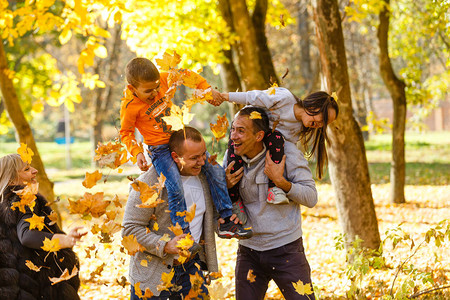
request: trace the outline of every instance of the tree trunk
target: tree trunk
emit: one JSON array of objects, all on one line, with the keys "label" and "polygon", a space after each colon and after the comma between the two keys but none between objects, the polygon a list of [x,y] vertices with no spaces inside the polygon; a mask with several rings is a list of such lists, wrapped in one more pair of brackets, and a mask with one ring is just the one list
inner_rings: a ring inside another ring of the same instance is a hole
[{"label": "tree trunk", "polygon": [[120,25],[115,25],[113,36],[114,38],[112,48],[108,51],[111,55],[108,60],[103,63],[99,63],[96,73],[100,74],[101,69],[106,69],[105,75],[106,81],[106,87],[102,89],[97,87],[97,96],[94,100],[95,102],[93,126],[93,148],[95,150],[99,142],[103,142],[102,133],[103,125],[107,111],[110,107],[113,95],[113,90],[115,79],[114,79],[117,72],[120,52],[121,39],[120,36],[121,30]]},{"label": "tree trunk", "polygon": [[257,41],[255,34],[255,30],[252,23],[245,0],[223,0],[219,0],[220,7],[227,6],[224,2],[228,3],[231,10],[231,17],[234,28],[239,28],[235,31],[239,38],[237,50],[241,75],[246,90],[261,89],[268,88],[262,73],[262,69],[259,60]]},{"label": "tree trunk", "polygon": [[367,160],[361,131],[353,115],[352,104],[343,34],[337,0],[317,0],[314,4],[314,17],[317,29],[317,38],[322,64],[322,71],[326,78],[329,92],[337,92],[340,109],[339,118],[328,126],[328,135],[332,143],[328,148],[330,176],[337,196],[337,205],[340,222],[346,235],[346,246],[357,236],[363,240],[362,246],[376,250],[380,245],[380,238],[370,183]]},{"label": "tree trunk", "polygon": [[312,74],[313,74],[311,62],[310,47],[311,47],[310,40],[310,31],[309,24],[310,20],[308,11],[306,3],[299,1],[298,22],[298,32],[300,36],[299,46],[301,55],[300,68],[302,76],[300,82],[303,88],[302,89],[308,94],[312,91],[313,81]]},{"label": "tree trunk", "polygon": [[[226,92],[231,92],[242,91],[239,76],[233,62],[232,50],[222,50],[228,61],[221,64],[221,76],[223,84],[223,90]],[[228,103],[229,105],[231,116],[234,116],[242,107],[238,104]]]},{"label": "tree trunk", "polygon": [[265,30],[265,24],[268,5],[268,0],[257,0],[255,6],[252,16],[252,21],[255,31],[255,36],[256,38],[259,57],[259,62],[262,70],[262,74],[268,89],[268,86],[274,83],[280,84],[279,80],[277,75],[272,61],[272,57],[267,41]]},{"label": "tree trunk", "polygon": [[[49,202],[53,201],[54,199],[53,183],[48,178],[38,150],[30,127],[20,106],[16,91],[15,91],[12,80],[7,75],[6,71],[9,70],[7,60],[6,54],[4,50],[3,43],[0,43],[0,86],[4,101],[4,102],[8,115],[15,127],[21,143],[25,143],[34,153],[31,165],[38,170],[37,179],[39,183],[39,192],[46,197]],[[56,211],[56,207],[53,207]]]},{"label": "tree trunk", "polygon": [[405,149],[404,141],[406,118],[406,106],[405,83],[396,76],[392,67],[388,51],[388,41],[389,21],[390,13],[388,8],[389,4],[389,0],[383,0],[386,4],[379,15],[380,21],[377,34],[379,43],[380,51],[379,57],[380,63],[380,72],[384,82],[390,93],[393,103],[394,113],[393,118],[392,141],[392,154],[391,173],[390,177],[391,185],[390,199],[392,203],[405,203],[404,191],[405,181]]}]

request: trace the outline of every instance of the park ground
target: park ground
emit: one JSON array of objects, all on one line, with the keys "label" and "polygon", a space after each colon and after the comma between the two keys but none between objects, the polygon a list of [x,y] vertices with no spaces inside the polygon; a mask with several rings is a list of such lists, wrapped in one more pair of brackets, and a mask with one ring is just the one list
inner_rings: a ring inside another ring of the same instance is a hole
[{"label": "park ground", "polygon": [[[413,275],[427,272],[440,285],[448,285],[450,274],[450,246],[448,239],[438,248],[433,241],[421,245],[425,232],[450,216],[450,132],[429,133],[406,133],[406,204],[393,204],[389,202],[389,174],[391,150],[390,135],[373,135],[366,145],[373,195],[380,233],[382,240],[394,232],[398,234],[400,230],[409,235],[406,243],[401,242],[394,248],[392,243],[386,242],[383,256],[386,260],[386,267],[363,274],[362,267],[354,264],[349,268],[344,250],[338,250],[337,245],[342,233],[336,208],[336,200],[333,189],[328,178],[317,182],[319,201],[316,207],[310,209],[302,207],[302,222],[306,252],[312,271],[312,277],[316,295],[321,299],[345,299],[351,284],[351,276],[357,281],[361,299],[379,299],[389,294],[392,286],[394,291],[405,283],[415,286],[415,292],[432,287],[429,283],[422,283],[423,277]],[[55,192],[61,199],[58,204],[65,229],[81,224],[89,231],[98,220],[83,220],[77,215],[69,214],[67,199],[77,200],[86,192],[104,192],[107,197],[119,196],[121,203],[125,204],[129,186],[128,174],[135,177],[140,173],[136,166],[125,166],[121,174],[114,170],[100,170],[106,179],[88,191],[82,185],[86,171],[91,172],[96,170],[89,165],[92,157],[88,143],[74,143],[71,148],[73,168],[65,171],[64,146],[48,143],[37,143],[51,180],[55,182]],[[75,249],[81,260],[80,275],[82,279],[80,294],[82,299],[129,299],[129,285],[126,281],[129,256],[121,251],[120,232],[114,235],[111,243],[100,243],[97,236],[90,232]],[[237,241],[217,239],[218,255],[222,277],[211,284],[211,293],[215,299],[234,299],[234,271]],[[281,293],[272,281],[265,299],[282,299]],[[425,294],[430,299],[450,299],[450,293],[448,288],[438,293]],[[17,144],[0,144],[0,155],[15,152]],[[124,208],[119,210],[114,222],[121,223]],[[404,269],[397,274],[398,267],[403,263]]]}]

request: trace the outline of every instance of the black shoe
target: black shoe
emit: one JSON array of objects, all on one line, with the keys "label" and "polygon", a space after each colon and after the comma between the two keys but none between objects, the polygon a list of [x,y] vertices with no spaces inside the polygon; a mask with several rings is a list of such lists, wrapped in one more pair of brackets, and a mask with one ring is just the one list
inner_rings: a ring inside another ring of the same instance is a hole
[{"label": "black shoe", "polygon": [[243,228],[241,224],[236,224],[231,221],[229,221],[219,225],[218,233],[218,237],[228,239],[234,238],[241,239],[247,239],[253,236],[253,232],[251,229],[247,229]]}]

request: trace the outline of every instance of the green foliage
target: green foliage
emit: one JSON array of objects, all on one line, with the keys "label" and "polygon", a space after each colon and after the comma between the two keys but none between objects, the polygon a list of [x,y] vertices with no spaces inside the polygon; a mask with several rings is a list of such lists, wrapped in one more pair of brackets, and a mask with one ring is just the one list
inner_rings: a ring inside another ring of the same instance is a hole
[{"label": "green foliage", "polygon": [[[347,292],[347,298],[352,299],[366,299],[367,295],[375,293],[382,296],[382,299],[408,299],[414,294],[421,290],[427,289],[431,286],[438,286],[440,282],[436,282],[432,274],[441,270],[435,269],[430,271],[422,269],[409,262],[413,256],[424,247],[430,247],[434,244],[437,249],[447,246],[443,242],[450,242],[450,220],[446,219],[441,221],[438,225],[431,227],[423,236],[423,241],[417,244],[410,234],[404,231],[400,225],[387,231],[380,247],[380,249],[376,250],[365,249],[361,248],[361,240],[357,237],[346,250],[348,263],[345,272],[346,277],[350,280],[351,284]],[[372,285],[370,290],[362,284],[363,280],[375,273],[377,269],[383,268],[392,268],[396,272],[392,282],[383,282],[378,285],[378,290],[374,291]],[[340,251],[344,250],[344,236],[340,235],[335,238],[335,248]],[[410,248],[409,253],[396,253],[397,245],[403,244]],[[397,265],[393,266],[387,263],[386,256],[397,257],[402,257],[398,261]],[[401,272],[403,276],[400,283],[397,283],[398,276]]]}]

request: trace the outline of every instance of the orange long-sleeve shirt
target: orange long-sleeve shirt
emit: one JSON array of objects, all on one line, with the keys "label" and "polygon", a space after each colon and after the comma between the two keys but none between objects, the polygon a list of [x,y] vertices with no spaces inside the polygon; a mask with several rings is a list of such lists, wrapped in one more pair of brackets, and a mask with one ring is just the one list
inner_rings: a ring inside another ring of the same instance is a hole
[{"label": "orange long-sleeve shirt", "polygon": [[[165,95],[169,88],[168,83],[168,78],[169,74],[164,72],[160,74],[160,89],[158,94],[152,103],[148,104],[133,95],[132,100],[126,97],[122,98],[120,113],[121,123],[120,136],[122,141],[126,146],[131,155],[135,157],[142,151],[138,145],[135,138],[135,127],[143,135],[145,144],[153,146],[167,144],[169,140],[171,133],[170,127],[161,118],[170,115],[170,109],[173,103],[169,100],[167,100]],[[197,74],[188,70],[183,70],[190,72],[190,76],[198,77],[196,81],[198,83],[196,89],[206,89],[210,87],[204,78]]]}]

